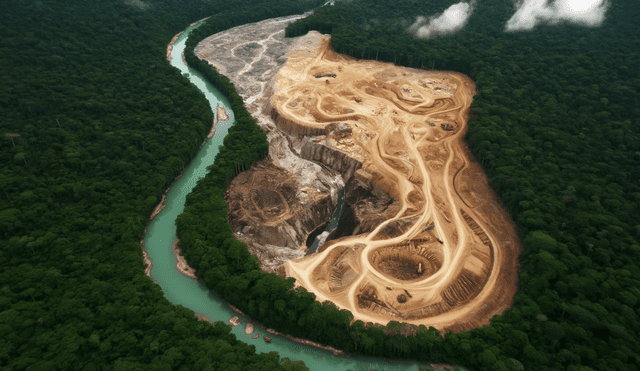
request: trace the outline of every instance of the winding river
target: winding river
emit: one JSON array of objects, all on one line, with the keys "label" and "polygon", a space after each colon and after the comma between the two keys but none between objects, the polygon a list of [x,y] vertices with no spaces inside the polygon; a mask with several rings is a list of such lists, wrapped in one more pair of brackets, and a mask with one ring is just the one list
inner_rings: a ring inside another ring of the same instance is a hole
[{"label": "winding river", "polygon": [[[149,225],[144,239],[144,245],[153,264],[150,274],[162,289],[165,297],[175,305],[181,305],[201,314],[214,321],[229,323],[229,319],[236,314],[223,303],[222,299],[212,292],[202,283],[181,274],[176,268],[176,260],[172,252],[172,245],[176,235],[175,219],[184,209],[186,198],[198,181],[206,175],[208,166],[212,164],[220,146],[230,127],[234,122],[234,115],[230,108],[227,99],[197,73],[184,64],[182,55],[189,33],[199,25],[188,28],[176,41],[171,52],[173,66],[181,70],[184,75],[205,94],[214,113],[218,105],[224,107],[230,119],[218,122],[214,136],[206,141],[195,158],[182,175],[171,187],[166,198],[165,207],[153,220]],[[269,335],[272,339],[272,343],[266,343],[262,338],[252,339],[252,335],[245,335],[244,325],[233,327],[231,331],[239,340],[255,346],[257,352],[266,352],[277,351],[282,358],[287,357],[293,360],[302,360],[310,370],[418,370],[418,366],[428,366],[420,363],[393,363],[371,357],[359,357],[335,356],[330,352],[306,345],[302,345],[279,336]],[[266,329],[256,325],[254,331],[259,331],[261,335],[267,334]],[[244,318],[248,323],[250,318]]]}]

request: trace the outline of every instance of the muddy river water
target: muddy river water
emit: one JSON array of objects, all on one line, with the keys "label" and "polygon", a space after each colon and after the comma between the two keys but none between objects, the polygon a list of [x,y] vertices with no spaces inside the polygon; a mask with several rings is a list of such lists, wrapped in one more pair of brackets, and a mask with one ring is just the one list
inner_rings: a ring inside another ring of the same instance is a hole
[{"label": "muddy river water", "polygon": [[[207,289],[203,283],[183,275],[176,269],[176,259],[172,252],[172,245],[176,235],[175,219],[184,209],[186,198],[198,181],[206,175],[208,166],[212,164],[220,146],[230,127],[234,122],[234,114],[229,107],[229,102],[215,88],[210,85],[196,72],[185,65],[181,56],[189,34],[197,25],[189,28],[178,37],[171,51],[171,64],[182,71],[185,76],[206,95],[214,113],[218,105],[225,108],[228,119],[217,123],[215,135],[206,141],[195,158],[182,175],[172,186],[167,194],[165,207],[153,220],[149,225],[144,239],[144,245],[153,264],[150,274],[162,289],[165,297],[176,305],[181,305],[205,316],[213,321],[222,321],[229,324],[230,318],[236,315],[216,294]],[[256,324],[252,334],[246,334],[244,325],[233,327],[231,331],[239,340],[255,346],[257,352],[266,352],[277,351],[281,357],[287,357],[293,360],[302,360],[310,370],[418,370],[418,366],[427,366],[419,363],[393,363],[371,357],[358,357],[336,356],[327,351],[294,342],[282,337],[269,334],[273,342],[267,343],[261,338],[253,339],[253,333],[267,334],[266,329]],[[251,322],[251,318],[244,318],[246,322]]]}]

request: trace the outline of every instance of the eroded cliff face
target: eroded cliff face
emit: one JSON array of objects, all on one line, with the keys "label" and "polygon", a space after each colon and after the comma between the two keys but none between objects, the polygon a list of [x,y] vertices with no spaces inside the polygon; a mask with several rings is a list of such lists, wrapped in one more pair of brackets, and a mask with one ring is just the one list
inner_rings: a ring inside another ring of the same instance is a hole
[{"label": "eroded cliff face", "polygon": [[307,252],[306,240],[311,233],[329,220],[338,201],[337,192],[344,185],[340,175],[329,168],[301,158],[295,151],[294,144],[298,144],[296,140],[281,133],[271,136],[269,156],[235,178],[228,187],[225,197],[228,207],[229,220],[238,239],[248,245],[250,252],[260,258],[263,271],[283,274],[279,266],[289,259],[304,256]]},{"label": "eroded cliff face", "polygon": [[353,176],[347,183],[345,187],[346,201],[353,213],[354,220],[353,224],[354,228],[352,234],[357,235],[373,231],[378,225],[394,216],[398,211],[400,207],[399,203],[381,189],[370,182],[364,181],[357,176]]},{"label": "eroded cliff face", "polygon": [[239,175],[232,181],[225,195],[228,206],[229,220],[238,239],[248,245],[250,252],[261,260],[263,270],[284,275],[280,265],[290,259],[301,257],[309,252],[307,242],[309,235],[328,222],[337,204],[337,190],[344,187],[347,209],[339,223],[339,229],[319,236],[324,242],[349,235],[370,232],[381,223],[396,214],[400,206],[389,195],[372,181],[372,176],[361,169],[363,163],[357,158],[353,157],[335,145],[336,141],[349,141],[352,133],[348,125],[341,123],[330,125],[318,136],[306,136],[294,131],[297,126],[289,125],[286,129],[297,136],[287,134],[276,122],[276,129],[270,132],[270,156]]}]

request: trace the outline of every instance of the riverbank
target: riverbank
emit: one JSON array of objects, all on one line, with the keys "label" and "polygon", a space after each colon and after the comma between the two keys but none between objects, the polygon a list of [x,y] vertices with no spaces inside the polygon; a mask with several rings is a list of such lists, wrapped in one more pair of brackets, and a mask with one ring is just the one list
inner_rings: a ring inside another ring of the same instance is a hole
[{"label": "riverbank", "polygon": [[[170,63],[173,59],[171,55],[172,53],[174,44],[183,32],[180,32],[174,36],[171,40],[167,47],[167,51],[166,58]],[[200,20],[190,24],[190,28],[205,20],[211,17],[207,17]],[[186,61],[185,64],[186,66]]]},{"label": "riverbank", "polygon": [[[210,139],[215,135],[217,123],[220,121],[227,121],[230,119],[229,118],[226,111],[224,107],[220,107],[219,103],[216,107],[216,111],[212,126],[208,135],[207,134],[207,139]],[[184,58],[184,53],[183,56]],[[185,64],[186,66],[186,61]]]},{"label": "riverbank", "polygon": [[305,345],[312,346],[316,348],[328,351],[337,356],[340,355],[350,356],[343,351],[333,347],[320,344],[307,339],[298,338],[291,335],[282,333],[270,328],[265,329],[269,334],[276,335],[282,337],[299,344]]},{"label": "riverbank", "polygon": [[[319,343],[315,342],[305,339],[297,338],[293,336],[279,332],[273,329],[267,328],[266,331],[270,334],[275,335],[286,338],[291,341],[304,345],[312,346],[320,349],[325,350],[330,352],[336,356],[343,356],[351,358],[363,358],[363,356],[354,354],[347,353],[343,351],[330,346],[326,346]],[[456,367],[460,367],[462,366],[444,364],[434,363],[424,363],[424,365],[428,365],[435,368],[440,369],[447,370],[451,370]],[[418,361],[395,360],[383,358],[379,358],[391,363],[399,363],[410,364],[415,363]]]},{"label": "riverbank", "polygon": [[[167,195],[171,188],[179,178],[183,175],[185,171],[190,165],[188,163],[170,185],[164,192],[159,203],[153,210],[150,216],[146,227],[141,238],[140,243],[143,254],[143,260],[145,267],[145,274],[155,283],[157,283],[150,274],[153,264],[145,247],[144,242],[148,227],[157,215],[165,208]],[[176,245],[177,241],[175,241],[172,249],[174,255],[178,261],[176,268],[184,275],[191,278],[198,279],[195,275],[195,269],[189,266],[185,259],[180,255],[181,251]],[[219,116],[224,117],[223,120],[228,120],[228,116],[224,108],[220,109],[218,104],[211,127],[205,139],[200,146],[199,152],[205,144],[207,140],[212,138],[215,134]],[[174,44],[184,32],[184,30],[175,35],[171,40],[167,47],[167,60],[172,62],[173,58],[171,56]],[[209,18],[207,17],[191,24],[192,27]],[[218,115],[222,112],[223,116]],[[183,51],[180,55],[184,55]]]},{"label": "riverbank", "polygon": [[145,247],[144,240],[147,233],[148,227],[158,214],[165,208],[167,195],[174,183],[182,176],[184,172],[188,167],[188,165],[184,167],[178,176],[174,178],[174,180],[168,188],[164,192],[159,203],[153,210],[149,218],[147,225],[144,230],[141,238],[140,243],[143,254],[143,261],[145,265],[145,273],[153,282],[157,284],[157,281],[153,279],[150,273],[152,268],[153,263],[149,257],[149,255]]},{"label": "riverbank", "polygon": [[[343,356],[356,359],[359,358],[365,358],[365,356],[355,354],[347,353],[339,349],[306,339],[295,337],[291,335],[279,332],[271,328],[266,328],[262,323],[245,319],[239,318],[239,316],[233,316],[227,321],[231,326],[235,327],[246,321],[247,321],[244,332],[248,335],[252,334],[256,324],[266,329],[266,332],[272,335],[278,336],[299,344],[313,347],[322,350],[330,352],[335,356]],[[451,370],[457,367],[462,368],[462,366],[456,365],[424,362],[422,365],[427,365],[437,369],[446,370]],[[384,358],[379,358],[390,363],[411,365],[418,362],[416,361],[402,360],[396,360]],[[240,310],[224,300],[222,301],[234,312],[241,316],[248,317]],[[256,339],[257,335],[251,338]]]},{"label": "riverbank", "polygon": [[169,44],[168,44],[166,57],[169,62],[171,62],[173,59],[171,55],[173,50],[173,46],[174,44],[183,32],[179,32],[181,33],[176,34],[171,40]]},{"label": "riverbank", "polygon": [[198,278],[195,273],[196,272],[194,268],[190,267],[184,257],[181,255],[182,251],[177,245],[179,241],[177,237],[173,242],[172,248],[172,252],[176,260],[176,269],[182,274],[187,277],[198,280]]},{"label": "riverbank", "polygon": [[225,109],[223,108],[225,107],[220,107],[218,104],[217,109],[217,116],[219,119],[220,120],[226,121],[229,119]]}]

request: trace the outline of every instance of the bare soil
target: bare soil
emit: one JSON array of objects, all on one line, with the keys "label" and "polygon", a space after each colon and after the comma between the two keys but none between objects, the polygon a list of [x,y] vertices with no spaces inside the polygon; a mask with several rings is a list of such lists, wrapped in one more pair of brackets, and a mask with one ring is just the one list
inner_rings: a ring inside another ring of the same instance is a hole
[{"label": "bare soil", "polygon": [[[196,54],[233,82],[251,114],[266,133],[269,141],[269,157],[234,179],[228,188],[225,199],[229,206],[229,216],[236,238],[247,245],[251,253],[259,257],[262,271],[284,275],[283,263],[292,258],[304,256],[308,249],[305,243],[308,235],[329,218],[337,202],[339,189],[342,185],[340,175],[318,164],[300,157],[301,142],[277,128],[265,104],[272,93],[273,79],[279,70],[286,62],[286,54],[293,50],[297,50],[303,39],[315,39],[314,34],[306,38],[284,39],[284,27],[302,16],[289,16],[236,27],[206,38],[195,49]],[[217,119],[224,120],[226,116],[218,110]]]}]

